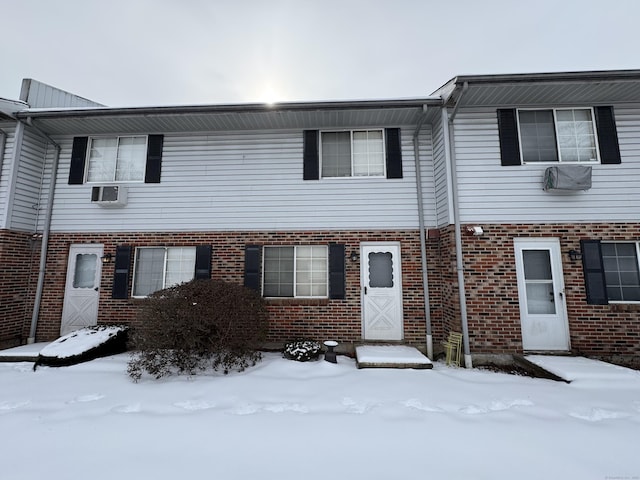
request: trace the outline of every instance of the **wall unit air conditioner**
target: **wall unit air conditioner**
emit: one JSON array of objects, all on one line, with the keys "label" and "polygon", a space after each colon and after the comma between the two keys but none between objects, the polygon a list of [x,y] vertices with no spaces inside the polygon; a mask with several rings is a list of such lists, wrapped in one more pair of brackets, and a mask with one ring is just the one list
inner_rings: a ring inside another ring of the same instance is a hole
[{"label": "wall unit air conditioner", "polygon": [[546,191],[554,190],[573,191],[587,190],[591,188],[592,184],[592,167],[581,165],[560,165],[558,166],[549,167],[545,170],[543,182],[543,189]]},{"label": "wall unit air conditioner", "polygon": [[91,202],[103,207],[124,207],[127,203],[127,187],[120,185],[103,185],[101,186],[96,186],[92,187]]}]

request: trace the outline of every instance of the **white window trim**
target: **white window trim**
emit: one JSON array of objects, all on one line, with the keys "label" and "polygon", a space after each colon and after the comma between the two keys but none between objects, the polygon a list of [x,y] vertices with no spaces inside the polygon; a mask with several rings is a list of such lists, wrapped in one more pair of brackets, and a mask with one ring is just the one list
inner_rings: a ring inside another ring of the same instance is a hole
[{"label": "white window trim", "polygon": [[[636,260],[638,264],[640,270],[640,241],[636,241],[632,240],[626,241],[621,240],[619,241],[609,241],[605,240],[600,242],[602,243],[611,244],[616,243],[621,244],[625,244],[634,243],[636,250]],[[640,301],[618,300],[608,300],[608,304],[615,304],[636,305],[640,305]],[[605,289],[607,288],[606,279],[605,281]]]},{"label": "white window trim", "polygon": [[[518,142],[520,157],[521,165],[552,165],[565,164],[588,165],[601,164],[598,133],[595,118],[594,107],[578,106],[573,107],[550,108],[522,108],[516,109],[516,118],[518,133]],[[558,142],[557,127],[557,111],[570,111],[572,110],[589,110],[591,113],[591,121],[594,134],[596,158],[596,161],[584,161],[580,162],[574,161],[562,161],[560,146]],[[558,157],[558,161],[526,162],[523,157],[522,136],[519,113],[522,111],[548,111],[551,110],[553,115],[556,146],[556,150]]]},{"label": "white window trim", "polygon": [[[264,249],[271,248],[293,248],[294,252],[293,265],[294,265],[293,274],[293,296],[264,296],[265,299],[329,299],[329,251],[328,246],[314,244],[312,245],[267,245],[263,247]],[[321,296],[309,296],[297,295],[297,267],[296,269],[297,251],[298,247],[323,247],[326,252],[325,262],[326,280],[326,289],[327,295]],[[264,292],[265,265],[264,264],[266,255],[262,254],[261,277],[261,291]]]},{"label": "white window trim", "polygon": [[[382,178],[386,178],[386,158],[387,154],[386,149],[386,129],[381,127],[373,127],[369,128],[339,129],[320,130],[319,137],[319,178],[322,180],[341,180]],[[383,173],[379,175],[361,175],[355,176],[353,173],[354,168],[353,147],[353,136],[354,132],[367,132],[370,131],[381,131],[382,133]],[[349,176],[323,176],[322,173],[323,154],[322,149],[322,135],[325,133],[339,133],[342,132],[350,132],[351,157],[350,162],[351,171]]]},{"label": "white window trim", "polygon": [[[165,253],[163,262],[162,281],[163,285],[161,289],[169,288],[165,286],[166,280],[167,270],[167,266],[168,258],[167,251],[172,248],[192,248],[195,250],[196,247],[186,246],[172,246],[168,247],[164,246],[146,246],[144,247],[136,247],[135,251],[132,276],[131,295],[132,298],[148,298],[149,295],[134,295],[134,291],[135,285],[138,254],[139,251],[145,249],[164,249]],[[194,279],[195,277],[195,264],[194,266]]]},{"label": "white window trim", "polygon": [[149,142],[149,135],[132,135],[97,135],[89,137],[85,159],[84,183],[95,185],[104,185],[137,184],[144,183],[144,177],[140,180],[118,180],[88,181],[90,162],[91,147],[94,139],[111,139],[116,138],[118,142],[118,146],[119,148],[120,139],[125,138],[144,137],[146,140],[146,145],[144,162],[145,164],[145,174],[146,172],[146,158],[148,154]]}]

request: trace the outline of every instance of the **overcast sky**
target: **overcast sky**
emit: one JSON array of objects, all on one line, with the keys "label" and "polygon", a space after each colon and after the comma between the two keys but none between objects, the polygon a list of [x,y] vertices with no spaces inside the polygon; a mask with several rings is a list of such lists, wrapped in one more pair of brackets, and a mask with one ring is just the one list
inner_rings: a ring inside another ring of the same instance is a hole
[{"label": "overcast sky", "polygon": [[426,96],[456,75],[640,68],[640,1],[631,0],[162,0],[0,0],[1,61],[0,66],[0,97],[18,99],[22,78],[33,78],[110,106],[261,102],[270,101],[401,98]]}]

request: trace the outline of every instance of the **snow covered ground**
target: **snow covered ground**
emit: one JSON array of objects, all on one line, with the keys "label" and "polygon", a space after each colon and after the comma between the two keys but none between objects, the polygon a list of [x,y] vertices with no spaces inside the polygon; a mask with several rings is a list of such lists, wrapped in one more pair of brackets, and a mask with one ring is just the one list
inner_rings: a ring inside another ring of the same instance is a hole
[{"label": "snow covered ground", "polygon": [[126,375],[127,354],[123,354],[65,368],[40,367],[33,373],[31,363],[0,363],[0,477],[5,480],[222,479],[399,479],[422,478],[459,479],[608,479],[640,479],[640,371],[616,370],[625,379],[621,382],[601,374],[583,380],[573,364],[574,380],[571,384],[475,370],[454,369],[437,362],[432,370],[357,369],[353,360],[340,356],[336,365],[325,362],[300,363],[282,359],[278,354],[267,354],[261,363],[243,373],[202,375],[193,378],[175,377],[159,381],[146,379],[135,385]]}]

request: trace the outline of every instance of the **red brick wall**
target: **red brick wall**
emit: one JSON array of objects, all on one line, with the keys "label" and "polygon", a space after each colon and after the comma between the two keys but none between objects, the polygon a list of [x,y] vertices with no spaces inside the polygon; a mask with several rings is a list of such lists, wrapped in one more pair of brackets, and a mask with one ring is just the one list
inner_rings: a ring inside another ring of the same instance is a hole
[{"label": "red brick wall", "polygon": [[[311,300],[281,299],[268,301],[271,320],[269,340],[282,341],[296,337],[309,337],[321,340],[330,338],[343,342],[355,342],[361,339],[360,283],[360,263],[347,259],[352,251],[359,251],[360,242],[380,241],[401,243],[405,340],[409,343],[425,344],[425,326],[419,236],[417,231],[355,232],[220,232],[51,234],[46,281],[37,335],[39,341],[56,338],[59,332],[69,246],[76,243],[103,243],[105,253],[115,254],[116,245],[126,244],[134,246],[192,246],[209,243],[213,246],[212,277],[238,283],[243,283],[244,263],[244,248],[246,244],[282,245],[327,244],[331,242],[346,244],[346,300]],[[136,299],[118,300],[110,299],[114,267],[113,263],[103,266],[98,323],[121,322],[135,324]],[[430,243],[429,255],[437,254],[437,246]],[[431,295],[437,295],[438,289],[434,288]],[[439,301],[434,314],[438,315]]]},{"label": "red brick wall", "polygon": [[[611,225],[593,224],[565,225],[500,225],[482,224],[485,234],[478,237],[462,235],[471,353],[513,353],[522,351],[518,296],[513,239],[527,237],[554,237],[560,240],[572,352],[593,355],[636,355],[640,353],[640,305],[587,305],[581,261],[571,261],[567,255],[570,249],[580,250],[580,239],[619,240],[640,241],[640,224],[615,224]],[[457,309],[456,296],[445,294],[446,325],[455,324],[455,315],[448,315]],[[441,240],[452,245],[453,229],[449,228],[442,235]],[[455,273],[455,261],[448,266],[453,272],[442,272],[445,280]]]},{"label": "red brick wall", "polygon": [[22,344],[28,336],[33,305],[33,298],[36,285],[40,246],[40,240],[33,240],[30,234],[6,230],[0,230],[0,348],[4,348]]}]

